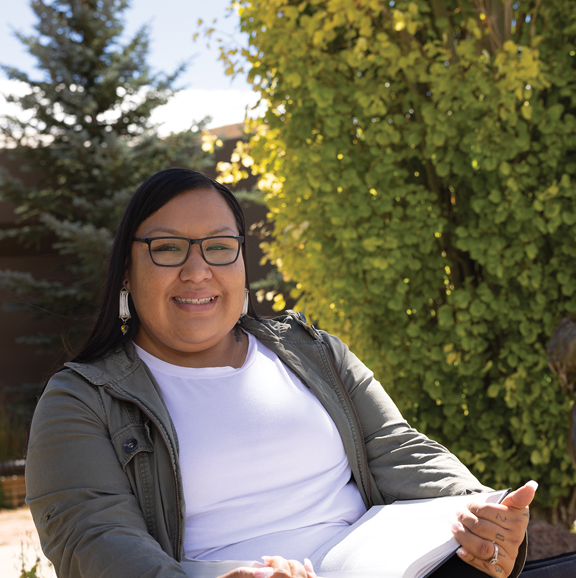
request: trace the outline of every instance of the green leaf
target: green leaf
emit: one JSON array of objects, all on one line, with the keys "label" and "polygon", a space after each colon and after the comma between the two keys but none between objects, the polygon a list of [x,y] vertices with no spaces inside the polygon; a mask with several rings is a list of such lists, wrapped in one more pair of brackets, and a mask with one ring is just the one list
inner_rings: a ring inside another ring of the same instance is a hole
[{"label": "green leaf", "polygon": [[488,388],[487,393],[490,398],[494,398],[498,397],[500,390],[500,388],[498,384],[497,384],[492,383]]},{"label": "green leaf", "polygon": [[448,305],[442,305],[438,310],[437,314],[438,322],[440,327],[449,327],[453,325],[454,321],[452,315],[452,308]]},{"label": "green leaf", "polygon": [[538,249],[534,244],[530,244],[525,247],[525,248],[526,255],[532,260],[533,260],[537,257],[538,253]]}]

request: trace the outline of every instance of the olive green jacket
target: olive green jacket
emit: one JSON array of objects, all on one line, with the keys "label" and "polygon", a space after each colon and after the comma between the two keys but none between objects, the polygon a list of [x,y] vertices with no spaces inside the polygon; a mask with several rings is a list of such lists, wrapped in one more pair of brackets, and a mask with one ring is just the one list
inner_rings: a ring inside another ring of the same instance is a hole
[{"label": "olive green jacket", "polygon": [[[52,377],[36,408],[31,428],[26,467],[27,498],[44,550],[60,578],[177,578],[186,576],[178,561],[182,558],[185,511],[176,432],[152,374],[130,344],[92,364],[66,363],[67,368]],[[393,502],[397,500],[451,495],[486,490],[449,451],[410,428],[372,373],[337,338],[307,326],[297,314],[292,313],[274,320],[241,319],[240,326],[264,343],[314,392],[334,421],[340,433],[354,477],[366,506]]]}]

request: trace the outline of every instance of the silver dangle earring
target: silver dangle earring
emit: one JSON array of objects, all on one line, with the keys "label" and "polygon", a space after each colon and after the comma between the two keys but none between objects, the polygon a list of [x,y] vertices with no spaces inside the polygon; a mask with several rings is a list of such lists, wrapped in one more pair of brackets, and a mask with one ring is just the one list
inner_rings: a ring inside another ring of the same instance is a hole
[{"label": "silver dangle earring", "polygon": [[248,314],[249,300],[249,293],[248,289],[245,289],[245,293],[242,311],[240,315],[246,315]]},{"label": "silver dangle earring", "polygon": [[126,334],[129,328],[128,327],[127,322],[131,317],[128,300],[129,292],[124,286],[120,291],[119,310],[119,317],[122,321],[121,330],[124,335]]}]

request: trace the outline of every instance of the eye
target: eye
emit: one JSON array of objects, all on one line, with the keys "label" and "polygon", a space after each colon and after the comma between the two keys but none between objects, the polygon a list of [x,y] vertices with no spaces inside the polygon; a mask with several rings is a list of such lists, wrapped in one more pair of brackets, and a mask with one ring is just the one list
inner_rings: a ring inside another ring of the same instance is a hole
[{"label": "eye", "polygon": [[204,246],[204,250],[208,252],[217,251],[228,251],[236,249],[234,245],[235,241],[234,239],[227,239],[225,240],[214,240],[207,242],[205,242]]},{"label": "eye", "polygon": [[180,247],[177,246],[173,244],[164,244],[162,245],[153,247],[153,251],[157,252],[166,251],[181,251]]},{"label": "eye", "polygon": [[205,249],[208,251],[215,251],[226,250],[230,250],[230,247],[222,244],[214,244],[209,246]]},{"label": "eye", "polygon": [[167,240],[154,240],[151,245],[151,250],[154,252],[179,252],[183,250],[183,248],[181,244],[175,242],[171,242]]}]

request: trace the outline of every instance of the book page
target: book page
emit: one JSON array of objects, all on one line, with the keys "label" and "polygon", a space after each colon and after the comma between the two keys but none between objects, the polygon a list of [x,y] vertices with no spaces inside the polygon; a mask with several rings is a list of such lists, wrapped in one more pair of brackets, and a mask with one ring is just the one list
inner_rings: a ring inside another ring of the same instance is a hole
[{"label": "book page", "polygon": [[421,500],[399,501],[387,506],[374,506],[359,520],[309,556],[319,577],[334,578],[347,573],[366,574],[378,572],[381,578],[420,578],[427,575],[459,547],[450,529],[459,512],[472,502],[499,503],[510,490],[503,490],[498,492],[453,496]]}]

